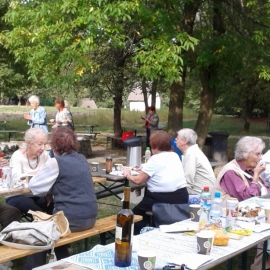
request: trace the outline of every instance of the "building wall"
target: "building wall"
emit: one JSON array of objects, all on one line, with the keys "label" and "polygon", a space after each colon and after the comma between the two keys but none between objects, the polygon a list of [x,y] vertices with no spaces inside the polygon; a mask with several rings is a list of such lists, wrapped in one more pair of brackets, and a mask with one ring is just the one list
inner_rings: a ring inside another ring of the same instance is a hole
[{"label": "building wall", "polygon": [[[140,101],[131,101],[130,104],[130,111],[145,111],[145,106],[144,102]],[[156,106],[155,104],[156,109],[160,109],[161,105],[161,101],[158,95],[156,98]],[[148,99],[148,104],[151,104],[151,94]]]}]

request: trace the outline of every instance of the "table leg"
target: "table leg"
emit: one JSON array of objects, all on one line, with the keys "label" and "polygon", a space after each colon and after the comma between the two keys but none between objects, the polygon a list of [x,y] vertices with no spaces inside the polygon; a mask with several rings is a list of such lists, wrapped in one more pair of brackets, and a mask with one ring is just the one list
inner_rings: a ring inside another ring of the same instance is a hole
[{"label": "table leg", "polygon": [[265,240],[263,244],[262,263],[262,268],[260,269],[265,270],[266,268],[265,269],[266,265],[267,251],[267,247],[268,241],[267,239],[266,242]]},{"label": "table leg", "polygon": [[229,259],[227,262],[227,270],[232,270],[232,259]]},{"label": "table leg", "polygon": [[247,270],[247,265],[248,251],[246,251],[242,253],[241,256],[242,265],[241,268],[243,270]]}]

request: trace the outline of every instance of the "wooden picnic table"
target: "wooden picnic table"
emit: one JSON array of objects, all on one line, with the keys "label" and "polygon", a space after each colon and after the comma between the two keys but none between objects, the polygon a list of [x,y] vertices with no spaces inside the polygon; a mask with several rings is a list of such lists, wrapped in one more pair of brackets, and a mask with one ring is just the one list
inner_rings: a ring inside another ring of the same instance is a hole
[{"label": "wooden picnic table", "polygon": [[[3,188],[0,185],[0,197],[12,196],[25,194],[30,193],[31,193],[31,190],[28,188],[19,188],[15,189],[13,188],[9,189]],[[106,181],[106,179],[102,177],[92,177],[93,182],[96,183],[102,183]]]}]

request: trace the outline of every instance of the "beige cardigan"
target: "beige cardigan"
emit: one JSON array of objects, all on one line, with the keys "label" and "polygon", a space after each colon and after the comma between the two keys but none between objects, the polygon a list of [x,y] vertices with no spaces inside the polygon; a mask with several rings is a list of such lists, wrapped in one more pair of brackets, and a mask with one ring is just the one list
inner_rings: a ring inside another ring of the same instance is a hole
[{"label": "beige cardigan", "polygon": [[245,185],[245,186],[249,187],[249,184],[245,176],[244,175],[242,170],[238,164],[235,159],[231,161],[224,166],[222,168],[218,174],[217,176],[217,180],[215,183],[215,191],[219,191],[221,193],[221,197],[223,201],[223,205],[226,206],[227,199],[234,198],[232,197],[224,191],[220,185],[220,181],[224,175],[227,171],[232,170],[240,177]]}]

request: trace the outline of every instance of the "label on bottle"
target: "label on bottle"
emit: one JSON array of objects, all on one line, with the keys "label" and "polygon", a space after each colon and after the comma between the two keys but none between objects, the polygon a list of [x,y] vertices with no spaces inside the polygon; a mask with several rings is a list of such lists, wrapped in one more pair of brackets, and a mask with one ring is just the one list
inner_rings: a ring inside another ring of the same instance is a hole
[{"label": "label on bottle", "polygon": [[[118,225],[116,226],[115,235],[115,239],[122,241],[122,227]],[[133,236],[133,232],[132,230],[132,234]]]}]

